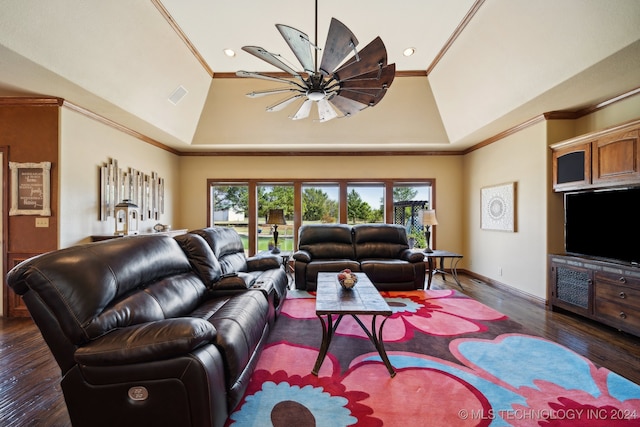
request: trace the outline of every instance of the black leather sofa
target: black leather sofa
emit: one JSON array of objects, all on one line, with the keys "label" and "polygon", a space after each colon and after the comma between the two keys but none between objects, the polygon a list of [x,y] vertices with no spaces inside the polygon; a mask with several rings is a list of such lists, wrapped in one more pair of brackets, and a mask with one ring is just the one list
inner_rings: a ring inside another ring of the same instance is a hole
[{"label": "black leather sofa", "polygon": [[[287,279],[279,258],[246,259],[238,246],[239,236],[225,231],[204,229],[175,239],[167,236],[132,236],[67,248],[34,257],[14,267],[7,275],[7,283],[21,296],[61,369],[61,386],[73,426],[222,426],[244,393],[260,352],[285,296]],[[216,239],[213,248],[201,234]]]},{"label": "black leather sofa", "polygon": [[317,287],[317,276],[319,272],[337,272],[347,268],[355,272],[364,272],[379,290],[411,290],[424,288],[426,264],[423,253],[409,249],[408,241],[405,228],[401,225],[389,224],[360,224],[351,226],[344,224],[308,224],[299,228],[298,249],[294,254],[295,288],[314,292]]}]

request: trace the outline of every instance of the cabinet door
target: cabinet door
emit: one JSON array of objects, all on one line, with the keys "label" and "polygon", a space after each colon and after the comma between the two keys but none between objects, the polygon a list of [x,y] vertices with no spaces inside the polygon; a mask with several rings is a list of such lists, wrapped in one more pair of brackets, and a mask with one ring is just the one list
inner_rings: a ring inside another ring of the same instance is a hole
[{"label": "cabinet door", "polygon": [[571,266],[564,264],[552,263],[551,266],[550,288],[551,300],[552,305],[589,317],[592,315],[592,302],[593,288],[592,283],[593,273],[590,269],[575,266]]},{"label": "cabinet door", "polygon": [[593,142],[592,151],[592,160],[593,184],[620,184],[637,182],[640,177],[640,158],[639,130],[635,129],[630,131],[622,131],[599,139]]},{"label": "cabinet door", "polygon": [[585,187],[591,184],[591,142],[587,142],[556,149],[553,153],[553,187],[555,191],[566,191]]}]

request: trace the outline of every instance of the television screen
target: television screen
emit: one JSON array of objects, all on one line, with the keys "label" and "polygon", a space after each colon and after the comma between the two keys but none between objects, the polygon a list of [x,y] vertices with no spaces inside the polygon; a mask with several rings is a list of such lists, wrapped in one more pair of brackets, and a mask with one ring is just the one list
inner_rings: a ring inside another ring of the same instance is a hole
[{"label": "television screen", "polygon": [[566,253],[604,258],[636,264],[640,263],[640,187],[615,190],[565,193],[565,249]]}]

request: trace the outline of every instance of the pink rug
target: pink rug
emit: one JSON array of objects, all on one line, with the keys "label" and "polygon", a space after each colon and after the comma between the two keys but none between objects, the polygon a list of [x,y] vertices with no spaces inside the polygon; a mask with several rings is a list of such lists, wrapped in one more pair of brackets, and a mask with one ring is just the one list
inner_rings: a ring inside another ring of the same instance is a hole
[{"label": "pink rug", "polygon": [[[307,292],[291,291],[250,382],[247,393],[226,424],[233,426],[449,426],[640,426],[640,386],[606,369],[599,367],[563,346],[529,334],[522,326],[496,311],[455,291],[445,290],[382,293],[394,313],[384,325],[385,349],[398,375],[391,378],[374,347],[357,323],[350,317],[344,317],[336,333],[317,377],[311,374],[321,340],[321,325],[315,314],[315,298]],[[370,324],[366,316],[360,316],[366,326]]]}]

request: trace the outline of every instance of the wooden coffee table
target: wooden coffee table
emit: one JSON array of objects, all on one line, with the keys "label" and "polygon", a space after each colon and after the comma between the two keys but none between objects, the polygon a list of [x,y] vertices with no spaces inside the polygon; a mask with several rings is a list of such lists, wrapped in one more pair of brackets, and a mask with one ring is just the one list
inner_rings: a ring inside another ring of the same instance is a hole
[{"label": "wooden coffee table", "polygon": [[[333,336],[343,316],[348,315],[352,316],[365,332],[377,350],[392,378],[396,373],[389,360],[385,350],[382,335],[384,324],[392,312],[388,305],[379,292],[364,273],[355,273],[359,280],[351,290],[344,290],[337,279],[337,273],[318,273],[316,301],[316,314],[321,322],[323,335],[320,350],[312,372],[316,377],[325,357]],[[371,330],[369,331],[357,315],[368,315],[372,316]],[[384,320],[377,326],[378,316],[384,316]],[[338,316],[334,323],[334,315]]]}]

